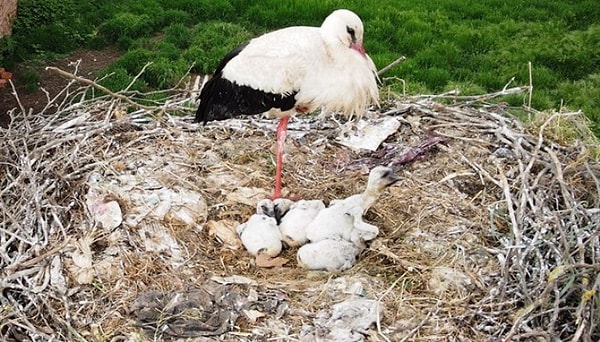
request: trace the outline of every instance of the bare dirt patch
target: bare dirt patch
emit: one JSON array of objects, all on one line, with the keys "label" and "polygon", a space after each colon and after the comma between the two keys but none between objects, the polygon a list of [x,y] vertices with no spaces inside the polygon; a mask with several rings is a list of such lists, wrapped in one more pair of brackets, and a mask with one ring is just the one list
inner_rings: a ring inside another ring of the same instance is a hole
[{"label": "bare dirt patch", "polygon": [[[110,47],[102,50],[80,50],[75,52],[64,58],[42,65],[30,66],[24,65],[18,66],[16,70],[10,70],[14,73],[12,80],[19,97],[22,106],[27,109],[31,108],[33,113],[39,112],[48,102],[48,97],[52,98],[58,94],[65,88],[69,80],[45,69],[46,66],[54,66],[66,70],[71,70],[75,62],[81,60],[81,66],[78,74],[89,79],[94,79],[99,76],[98,72],[113,62],[120,56],[120,52],[114,47]],[[12,95],[13,89],[7,84],[4,89],[0,89],[0,127],[7,127],[8,116],[7,111],[19,106],[17,99]],[[39,74],[40,78],[38,85],[39,89],[33,92],[27,92],[23,77],[23,72],[31,72]]]}]

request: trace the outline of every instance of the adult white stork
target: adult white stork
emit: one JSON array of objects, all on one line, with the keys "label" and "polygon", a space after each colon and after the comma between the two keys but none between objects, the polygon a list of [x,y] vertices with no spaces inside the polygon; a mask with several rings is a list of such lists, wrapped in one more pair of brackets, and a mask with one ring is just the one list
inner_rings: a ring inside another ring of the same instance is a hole
[{"label": "adult white stork", "polygon": [[200,93],[200,104],[195,117],[196,122],[223,120],[240,115],[252,115],[266,113],[281,118],[277,130],[277,151],[274,199],[281,197],[281,176],[283,164],[283,148],[287,133],[287,125],[290,115],[297,113],[308,113],[320,108],[326,111],[341,112],[348,116],[361,115],[371,103],[378,103],[378,92],[375,65],[363,48],[363,23],[355,13],[342,9],[333,12],[326,18],[320,27],[295,26],[274,31],[255,38],[233,50],[223,58],[210,80],[206,82]]}]

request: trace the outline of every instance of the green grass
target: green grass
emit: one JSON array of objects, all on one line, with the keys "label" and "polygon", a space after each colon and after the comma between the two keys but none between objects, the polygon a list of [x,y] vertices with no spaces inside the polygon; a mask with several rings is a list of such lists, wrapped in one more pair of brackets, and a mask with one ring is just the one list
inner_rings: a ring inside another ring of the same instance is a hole
[{"label": "green grass", "polygon": [[[155,62],[142,80],[148,88],[168,87],[178,80],[191,64],[195,73],[210,73],[227,51],[251,37],[270,30],[291,25],[319,25],[325,16],[336,8],[348,8],[358,13],[365,23],[365,46],[380,69],[403,54],[408,60],[384,76],[406,80],[408,92],[441,92],[457,85],[467,92],[500,90],[513,76],[517,85],[524,85],[529,83],[528,62],[533,64],[534,107],[541,110],[563,106],[573,109],[582,109],[592,121],[596,134],[600,133],[600,7],[595,0],[500,0],[430,1],[384,0],[375,1],[357,0],[255,1],[227,0],[20,0],[20,16],[15,24],[14,33],[1,48],[0,64],[7,65],[23,60],[50,58],[78,47],[98,48],[114,43],[123,50],[124,56],[106,71],[119,70],[119,81],[111,85],[117,87],[126,82],[123,69],[131,79],[149,60]],[[511,104],[522,105],[522,98],[508,98]]]}]

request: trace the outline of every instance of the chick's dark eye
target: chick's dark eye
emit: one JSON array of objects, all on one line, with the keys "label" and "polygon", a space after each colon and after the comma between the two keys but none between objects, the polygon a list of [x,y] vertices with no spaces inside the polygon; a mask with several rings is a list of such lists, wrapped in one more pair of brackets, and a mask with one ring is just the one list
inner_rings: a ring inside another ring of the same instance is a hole
[{"label": "chick's dark eye", "polygon": [[261,205],[261,209],[264,214],[268,214],[269,212],[269,207],[266,205]]}]

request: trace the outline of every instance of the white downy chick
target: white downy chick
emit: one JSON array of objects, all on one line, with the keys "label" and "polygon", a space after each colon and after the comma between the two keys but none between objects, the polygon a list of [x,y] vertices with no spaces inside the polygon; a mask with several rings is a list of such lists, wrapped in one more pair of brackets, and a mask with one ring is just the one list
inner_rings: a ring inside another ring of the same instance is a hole
[{"label": "white downy chick", "polygon": [[271,257],[276,257],[282,251],[281,235],[274,216],[274,206],[271,200],[266,199],[260,201],[257,206],[257,213],[251,216],[248,221],[238,226],[236,230],[239,235],[243,245],[249,253],[253,255],[264,254]]},{"label": "white downy chick", "polygon": [[274,200],[273,201],[273,215],[272,215],[276,220],[278,225],[282,222],[282,218],[289,212],[290,208],[294,205],[294,201],[284,198],[279,198]]},{"label": "white downy chick", "polygon": [[377,166],[370,171],[367,185],[365,191],[361,194],[354,195],[342,200],[336,200],[332,201],[329,207],[320,211],[313,221],[307,226],[306,231],[307,237],[310,241],[315,242],[327,239],[341,239],[352,241],[356,244],[366,241],[371,240],[377,236],[379,229],[375,226],[367,223],[363,221],[362,217],[375,202],[387,187],[392,185],[401,179],[393,172],[392,168],[381,166]]},{"label": "white downy chick", "polygon": [[304,245],[308,240],[306,236],[306,228],[314,219],[321,210],[325,209],[324,203],[320,200],[300,200],[299,202],[293,203],[288,211],[281,219],[279,226],[283,241],[288,247],[298,247]]},{"label": "white downy chick", "polygon": [[312,270],[342,271],[351,268],[356,262],[358,254],[363,250],[363,247],[358,246],[352,242],[341,239],[326,239],[316,242],[311,242],[300,247],[297,253],[297,259],[299,266]]}]

